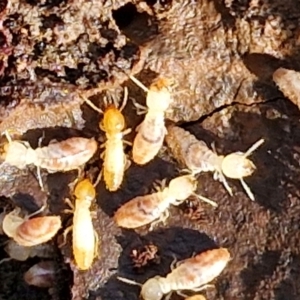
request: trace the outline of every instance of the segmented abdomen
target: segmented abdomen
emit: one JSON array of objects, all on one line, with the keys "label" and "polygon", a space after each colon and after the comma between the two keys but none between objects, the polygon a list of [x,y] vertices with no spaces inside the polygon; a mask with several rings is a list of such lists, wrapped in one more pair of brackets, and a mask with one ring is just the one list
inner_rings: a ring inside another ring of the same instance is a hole
[{"label": "segmented abdomen", "polygon": [[176,126],[168,126],[168,133],[165,140],[169,148],[174,156],[179,162],[187,167],[192,171],[197,173],[204,172],[215,171],[215,161],[217,161],[217,155],[208,148],[205,142],[197,140],[195,136],[181,128]]},{"label": "segmented abdomen", "polygon": [[140,196],[133,199],[126,203],[118,209],[114,216],[114,219],[118,226],[125,228],[137,228],[145,225],[150,223],[159,218],[168,206],[163,202],[164,198],[162,192],[158,192],[150,195]]},{"label": "segmented abdomen", "polygon": [[147,118],[141,123],[134,141],[133,146],[132,152],[133,160],[136,164],[143,165],[147,163],[153,159],[157,154],[162,147],[164,138],[166,133],[166,130],[163,119],[157,118]]},{"label": "segmented abdomen", "polygon": [[92,264],[94,259],[95,247],[95,237],[94,230],[92,222],[92,218],[90,214],[89,208],[84,204],[82,208],[80,205],[76,204],[76,209],[74,213],[73,222],[73,251],[74,257],[76,264],[79,269],[84,270],[89,269]]},{"label": "segmented abdomen", "polygon": [[121,186],[123,179],[125,170],[126,158],[123,145],[123,141],[119,139],[114,139],[110,140],[107,140],[105,146],[106,146],[103,167],[104,179],[106,186],[109,191],[116,191]]},{"label": "segmented abdomen", "polygon": [[166,285],[169,284],[170,285],[169,290],[191,290],[202,286],[210,282],[215,278],[220,275],[230,259],[230,254],[226,248],[220,248],[206,251],[199,254],[182,262],[179,267],[172,271],[166,278]]},{"label": "segmented abdomen", "polygon": [[50,171],[67,171],[76,169],[84,164],[93,156],[97,149],[97,142],[93,139],[82,138],[78,137],[74,137],[61,142],[52,143],[45,147],[35,149],[37,159],[35,165],[49,170]]}]

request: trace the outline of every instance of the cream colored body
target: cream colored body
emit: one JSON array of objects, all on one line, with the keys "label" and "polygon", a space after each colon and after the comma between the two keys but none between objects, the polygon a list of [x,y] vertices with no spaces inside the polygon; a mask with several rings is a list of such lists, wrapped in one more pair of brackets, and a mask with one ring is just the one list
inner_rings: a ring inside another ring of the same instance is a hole
[{"label": "cream colored body", "polygon": [[96,242],[90,209],[91,204],[87,201],[76,201],[74,214],[73,219],[73,252],[76,264],[78,268],[84,270],[88,269],[92,265],[95,255],[95,247],[97,247]]},{"label": "cream colored body", "polygon": [[113,136],[107,135],[107,140],[105,144],[104,163],[103,165],[104,179],[106,186],[109,191],[115,191],[121,186],[123,179],[125,170],[126,162],[126,156],[124,152],[124,147],[122,137],[123,139],[123,133],[119,133]]},{"label": "cream colored body", "polygon": [[168,129],[168,134],[165,141],[176,159],[189,168],[193,173],[208,172],[214,172],[214,179],[221,181],[228,192],[232,197],[233,194],[231,189],[227,182],[226,177],[234,179],[239,179],[246,193],[251,200],[255,199],[252,192],[245,182],[243,178],[252,175],[256,168],[252,161],[248,158],[264,141],[262,138],[255,143],[245,152],[234,152],[225,156],[219,155],[214,151],[210,150],[203,141],[197,140],[195,136],[181,128],[176,126],[170,126]]},{"label": "cream colored body", "polygon": [[164,139],[167,132],[165,125],[164,116],[164,112],[155,112],[149,110],[143,122],[138,126],[137,130],[137,134],[134,141],[133,145],[132,154],[133,160],[136,164],[143,165],[147,163],[153,159],[157,155],[163,144]]},{"label": "cream colored body", "polygon": [[38,167],[47,169],[49,172],[68,171],[76,169],[84,164],[93,156],[97,149],[97,142],[93,139],[89,139],[77,137],[64,140],[66,141],[52,143],[47,146],[34,149],[32,149],[28,143],[17,141],[10,141],[5,147],[5,151],[4,158],[6,162],[21,169],[25,168],[28,165],[33,164]]}]

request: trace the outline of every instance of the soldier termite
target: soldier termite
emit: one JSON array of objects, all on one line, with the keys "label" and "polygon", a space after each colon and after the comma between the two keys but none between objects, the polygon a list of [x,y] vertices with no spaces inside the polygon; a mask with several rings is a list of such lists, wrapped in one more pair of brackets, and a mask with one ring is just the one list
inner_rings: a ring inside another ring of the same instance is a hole
[{"label": "soldier termite", "polygon": [[155,224],[161,221],[163,222],[168,218],[169,214],[168,209],[170,205],[179,205],[189,197],[194,194],[200,199],[214,206],[218,205],[211,200],[195,194],[195,191],[197,187],[197,182],[194,176],[190,175],[182,175],[171,180],[168,187],[162,187],[161,190],[155,193],[143,196],[139,196],[126,203],[118,209],[114,216],[114,219],[118,226],[125,228],[137,228],[145,225],[151,223],[151,230]]},{"label": "soldier termite", "polygon": [[27,219],[40,212],[41,210],[38,211],[25,218],[19,217],[20,209],[16,209],[4,216],[2,227],[5,234],[11,238],[21,246],[29,247],[41,244],[46,242],[52,239],[56,234],[61,227],[61,220],[59,216],[45,216]]},{"label": "soldier termite", "polygon": [[168,129],[168,134],[165,141],[176,159],[194,173],[207,172],[214,172],[214,179],[222,182],[224,186],[231,196],[233,195],[232,191],[227,182],[225,176],[234,179],[239,179],[246,193],[251,200],[255,199],[253,194],[243,178],[252,175],[252,174],[256,168],[252,161],[248,157],[260,146],[264,143],[264,139],[261,139],[254,144],[245,152],[235,152],[225,156],[221,155],[217,155],[215,149],[210,150],[204,141],[197,140],[195,136],[181,128],[176,126],[170,126]]},{"label": "soldier termite", "polygon": [[230,259],[230,252],[225,248],[220,248],[203,252],[191,258],[179,262],[179,266],[172,270],[166,277],[156,276],[147,280],[143,285],[122,277],[118,277],[119,280],[127,283],[141,286],[141,298],[144,300],[161,300],[165,295],[169,295],[165,298],[170,298],[171,293],[175,291],[179,293],[184,290],[188,290],[199,291],[209,287],[208,283],[221,274],[221,273],[226,266]]},{"label": "soldier termite", "polygon": [[73,217],[73,225],[65,230],[64,235],[65,240],[66,236],[71,229],[73,229],[73,251],[75,262],[77,266],[80,270],[86,270],[90,268],[92,264],[94,259],[97,255],[98,251],[98,238],[97,234],[94,229],[92,222],[92,218],[90,210],[91,205],[96,196],[95,189],[92,184],[88,179],[84,179],[77,184],[75,188],[74,194],[76,198],[74,207],[68,199],[66,201],[73,209],[74,216]]},{"label": "soldier termite", "polygon": [[[145,108],[134,101],[134,105],[139,109],[143,109],[142,113],[146,113],[144,121],[136,128],[137,134],[133,143],[132,154],[133,160],[136,164],[143,165],[149,162],[157,155],[163,144],[164,138],[167,132],[165,125],[165,113],[168,109],[172,101],[171,92],[171,86],[173,82],[169,79],[161,78],[152,83],[149,89],[147,88],[133,76],[129,76],[137,85],[147,92],[146,104],[148,108]],[[140,114],[139,110],[137,114]]]},{"label": "soldier termite", "polygon": [[[131,129],[129,128],[125,130],[125,120],[122,111],[126,105],[128,96],[128,91],[126,87],[124,90],[124,97],[123,102],[120,108],[118,109],[115,104],[111,105],[106,104],[106,108],[104,112],[93,104],[89,99],[85,99],[86,103],[90,106],[95,110],[104,115],[103,120],[100,124],[100,129],[105,132],[107,141],[100,147],[105,147],[104,153],[102,154],[101,158],[103,158],[103,171],[104,179],[106,186],[109,191],[116,191],[122,185],[123,178],[127,163],[129,163],[124,152],[124,143],[129,143],[123,140],[123,136],[131,132]],[[99,182],[101,178],[102,173],[101,171],[94,185],[96,186]]]},{"label": "soldier termite", "polygon": [[[21,141],[12,141],[7,131],[5,132],[8,142],[4,147],[4,152],[2,156],[6,162],[20,169],[24,169],[28,165],[32,164],[39,168],[47,169],[48,172],[57,172],[62,171],[66,172],[72,170],[78,169],[88,161],[93,156],[97,149],[97,143],[94,139],[90,139],[79,137],[75,137],[59,142],[52,142],[47,146],[34,149],[30,147],[29,143]],[[39,173],[39,181],[41,186],[43,186],[40,175]]]}]

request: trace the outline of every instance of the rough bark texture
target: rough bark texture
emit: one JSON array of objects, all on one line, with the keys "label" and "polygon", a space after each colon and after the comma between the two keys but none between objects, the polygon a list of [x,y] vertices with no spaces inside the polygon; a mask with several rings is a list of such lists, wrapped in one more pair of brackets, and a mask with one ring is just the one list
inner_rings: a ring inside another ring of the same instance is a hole
[{"label": "rough bark texture", "polygon": [[[199,193],[216,201],[219,206],[215,209],[191,199],[178,208],[172,207],[167,225],[158,227],[151,233],[147,227],[136,232],[118,229],[111,218],[118,207],[133,197],[147,193],[155,181],[176,176],[178,165],[166,148],[152,161],[142,168],[133,164],[125,173],[122,189],[114,193],[109,193],[102,182],[97,188],[95,229],[100,237],[99,256],[88,272],[79,272],[73,264],[70,236],[65,246],[57,247],[57,282],[50,292],[27,286],[23,280],[23,273],[41,259],[36,258],[23,262],[10,261],[0,264],[0,299],[65,299],[138,300],[139,287],[127,285],[118,281],[115,276],[123,276],[142,283],[151,276],[168,274],[174,255],[181,260],[201,251],[217,246],[228,247],[233,259],[216,282],[216,288],[202,292],[211,300],[232,299],[258,300],[281,299],[295,300],[300,298],[299,221],[299,147],[300,143],[299,110],[284,97],[273,81],[273,72],[281,67],[299,72],[300,15],[298,0],[283,1],[153,0],[105,0],[3,0],[0,4],[0,131],[10,130],[14,137],[29,141],[33,147],[38,147],[38,139],[44,133],[43,145],[54,139],[61,140],[71,136],[97,137],[101,141],[105,140],[99,129],[100,116],[84,104],[84,97],[88,97],[97,105],[104,109],[104,97],[115,102],[122,101],[123,85],[129,88],[129,96],[144,105],[145,93],[128,80],[126,73],[136,75],[147,87],[157,75],[174,78],[176,83],[172,108],[167,117],[205,141],[209,145],[214,141],[220,154],[245,150],[261,137],[265,138],[265,144],[251,156],[258,169],[247,181],[256,197],[256,202],[249,201],[238,181],[229,180],[235,195],[230,198],[221,184],[213,180],[211,173],[199,176]],[[41,191],[36,178],[36,169],[32,167],[21,171],[2,162],[0,166],[0,193],[3,197],[1,207],[8,210],[18,204],[31,213],[47,201],[50,213],[63,216],[64,228],[71,224],[72,218],[64,214],[64,198],[72,196],[67,185],[76,179],[76,173],[48,175],[46,171],[41,172],[47,191]],[[157,246],[159,259],[135,269],[131,255],[133,251],[151,244]],[[290,78],[278,71],[274,75],[274,79],[285,95],[295,103],[297,99],[297,82],[289,86]],[[127,126],[133,129],[142,121],[130,100],[124,110]],[[86,176],[95,178],[102,163],[98,155],[85,167]],[[62,242],[63,228],[54,242],[57,246]],[[127,138],[131,142],[135,136],[134,130]],[[170,300],[182,299],[175,293]],[[5,257],[2,247],[0,256]]]}]

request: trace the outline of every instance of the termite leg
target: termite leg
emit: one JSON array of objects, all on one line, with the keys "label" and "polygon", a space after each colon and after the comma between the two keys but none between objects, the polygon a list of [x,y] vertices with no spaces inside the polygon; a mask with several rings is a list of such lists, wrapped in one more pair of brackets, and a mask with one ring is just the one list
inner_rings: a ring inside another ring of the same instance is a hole
[{"label": "termite leg", "polygon": [[130,159],[128,159],[125,155],[124,160],[124,165],[126,171],[131,165],[131,163]]},{"label": "termite leg", "polygon": [[9,143],[13,142],[12,141],[12,139],[10,135],[8,130],[6,130],[5,129],[4,134]]},{"label": "termite leg", "polygon": [[171,271],[173,271],[176,267],[176,265],[178,261],[177,257],[173,254],[173,260],[170,266]]},{"label": "termite leg", "polygon": [[37,167],[37,176],[38,182],[40,186],[42,191],[46,191],[45,190],[41,174],[41,169],[38,165]]},{"label": "termite leg", "polygon": [[67,242],[67,235],[69,234],[73,227],[73,225],[72,225],[68,227],[64,230],[63,237],[63,241],[59,246],[59,248],[63,247]]},{"label": "termite leg", "polygon": [[255,201],[255,198],[250,188],[242,178],[241,177],[240,181],[245,191],[249,198],[253,201]]},{"label": "termite leg", "polygon": [[169,211],[167,210],[161,214],[160,218],[152,222],[150,226],[149,231],[152,231],[157,224],[161,222],[165,225],[166,221],[169,217]]},{"label": "termite leg", "polygon": [[0,264],[4,263],[5,262],[10,261],[14,258],[8,257],[10,258],[5,258],[1,260],[0,259]]},{"label": "termite leg", "polygon": [[191,289],[191,291],[198,292],[208,288],[213,288],[216,286],[212,284],[206,284],[202,286],[197,288]]},{"label": "termite leg", "polygon": [[102,177],[103,170],[100,171],[95,183],[94,182],[93,187],[96,187],[99,183]]},{"label": "termite leg", "polygon": [[180,291],[176,291],[176,293],[180,296],[184,298],[187,298],[189,296],[185,294]]},{"label": "termite leg", "polygon": [[98,257],[98,252],[99,246],[98,248],[99,238],[97,233],[94,229],[94,238],[95,242],[94,253],[94,258]]},{"label": "termite leg", "polygon": [[133,144],[134,143],[124,140],[123,141],[123,142],[125,145],[132,146]]},{"label": "termite leg", "polygon": [[39,137],[38,142],[38,147],[40,147],[41,149],[43,140],[45,137],[45,133],[43,130],[42,135],[43,136]]},{"label": "termite leg", "polygon": [[216,172],[215,171],[214,178],[214,179],[218,179],[224,186],[226,190],[227,190],[231,197],[232,195],[233,197],[233,193],[232,190],[229,185],[225,177],[222,173]]},{"label": "termite leg", "polygon": [[137,115],[139,115],[146,114],[148,110],[148,108],[138,103],[135,99],[131,99],[134,106],[135,106]]},{"label": "termite leg", "polygon": [[66,209],[62,211],[65,213],[74,213],[75,209],[74,205],[71,201],[70,199],[66,198],[64,202],[72,209]]},{"label": "termite leg", "polygon": [[166,300],[170,300],[171,297],[173,293],[173,291],[170,292],[166,295],[164,299]]},{"label": "termite leg", "polygon": [[142,286],[143,285],[135,281],[122,277],[118,276],[117,279],[125,283],[132,285]]}]

